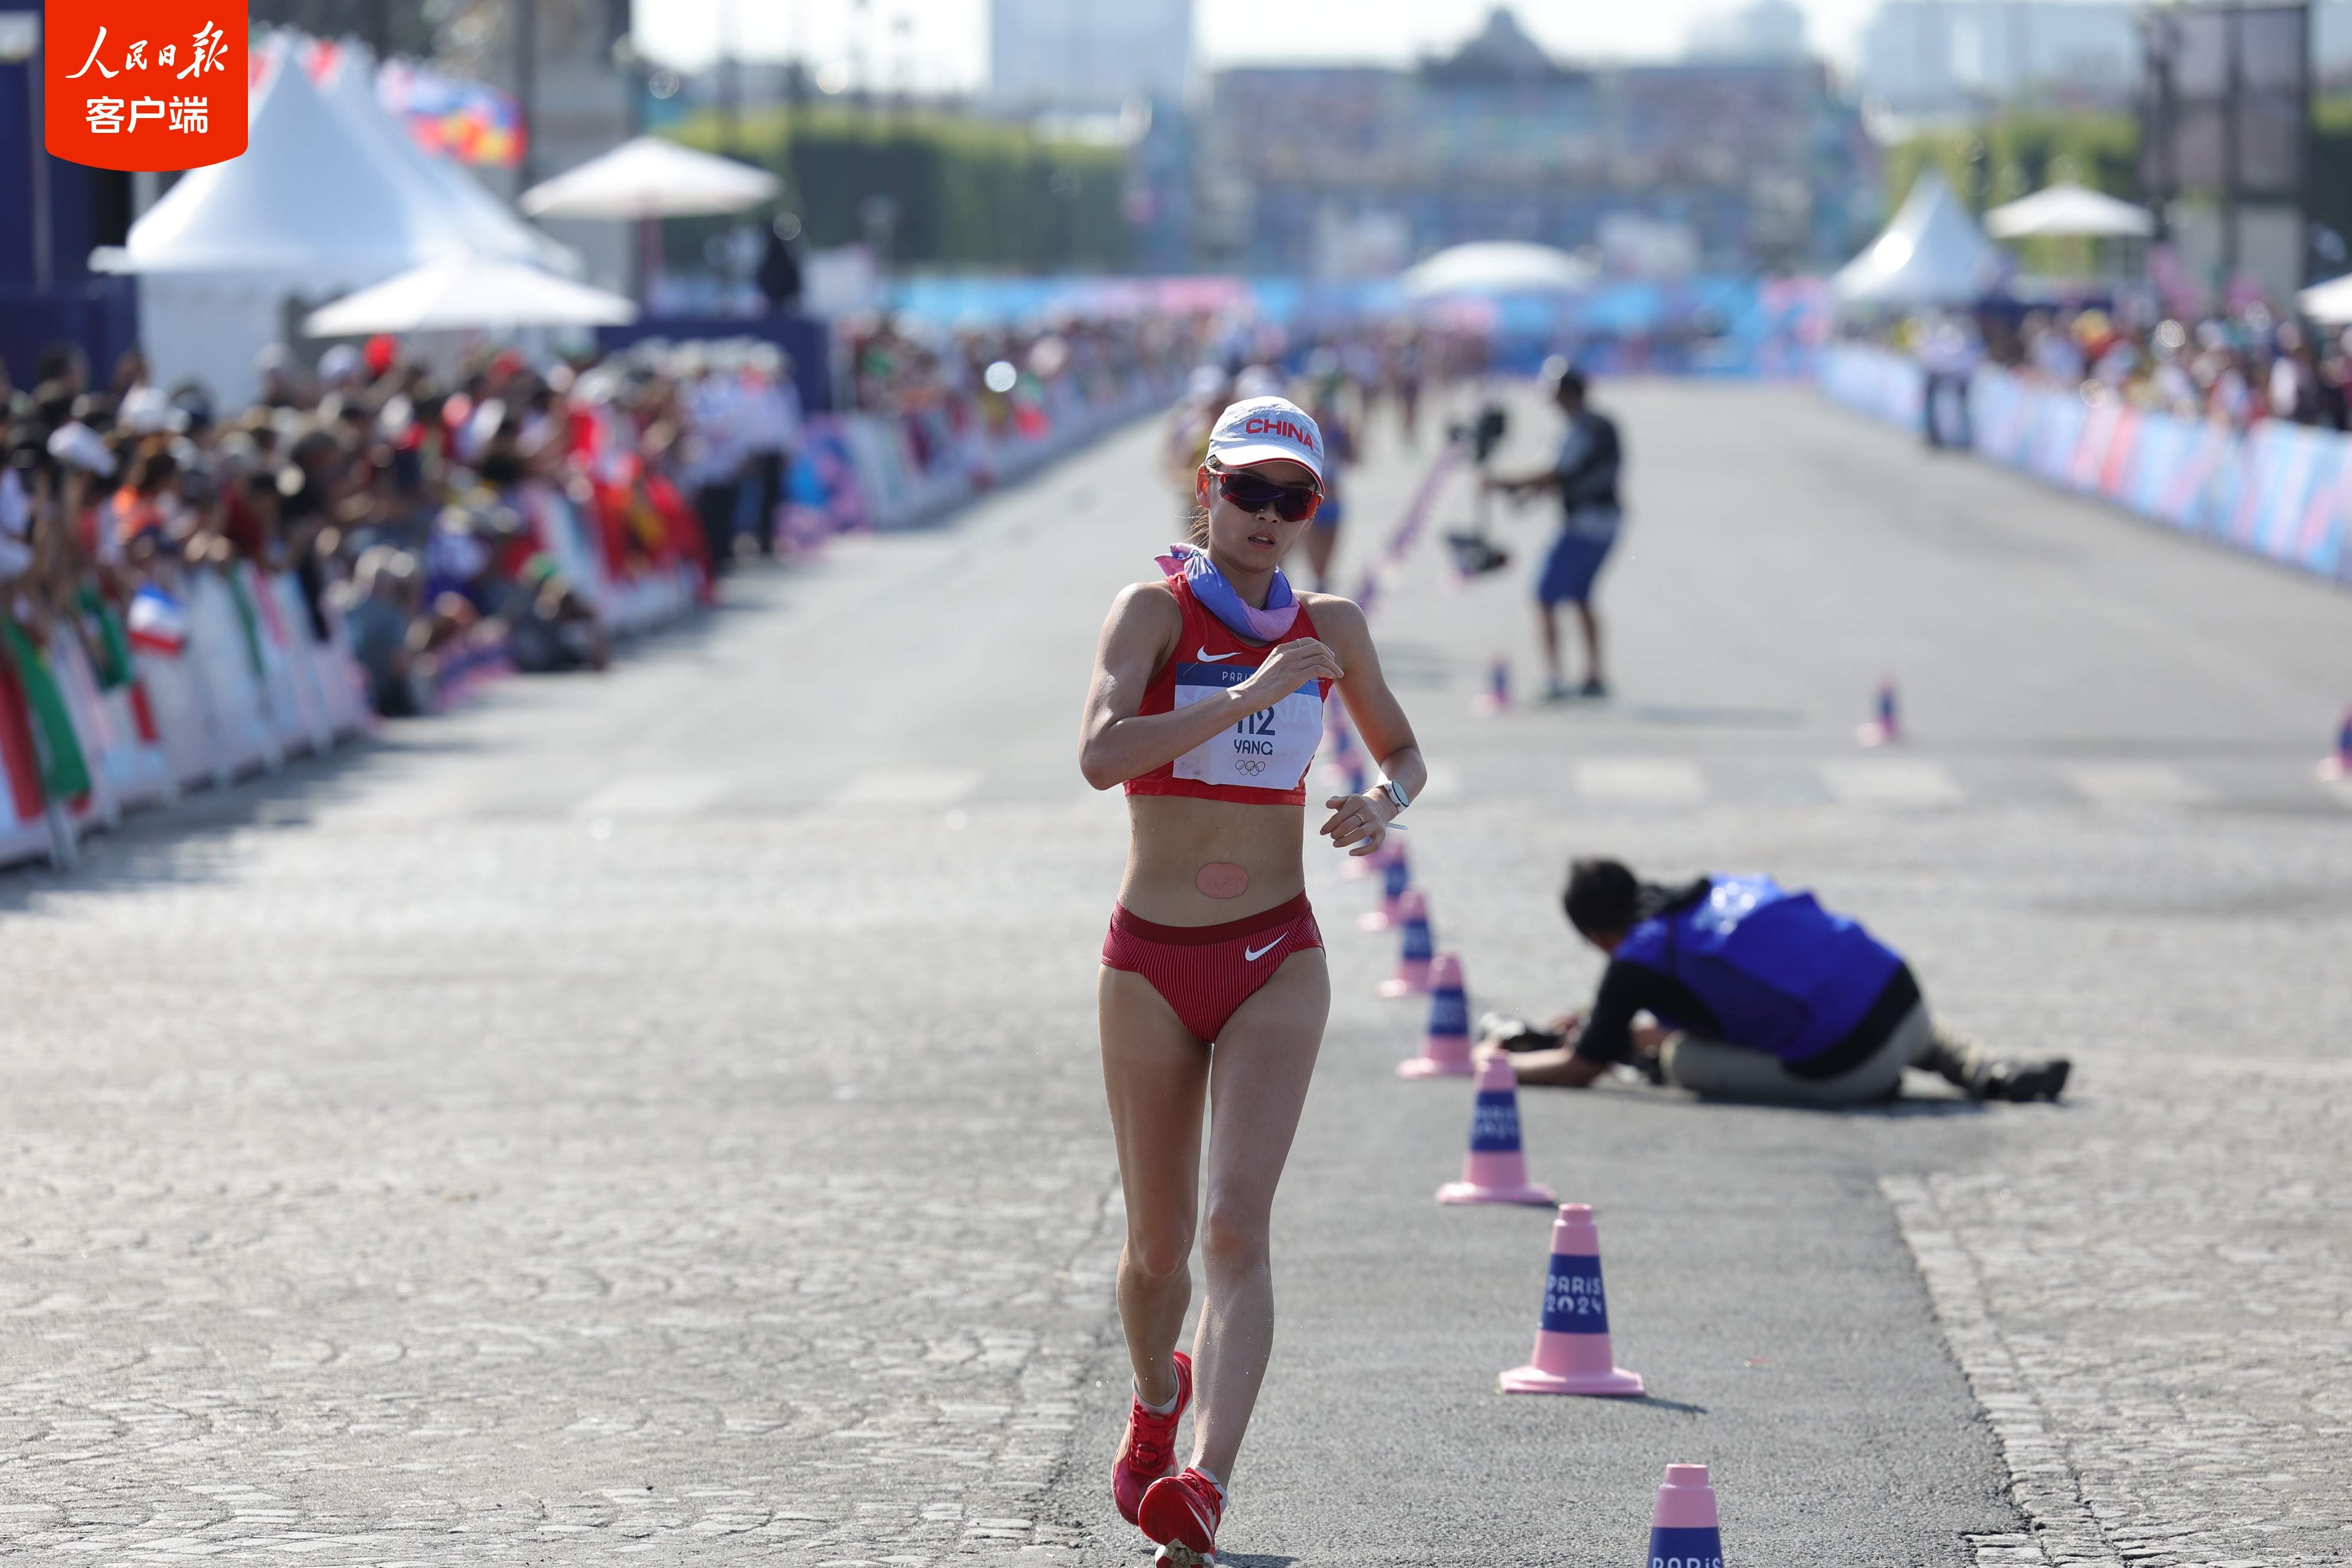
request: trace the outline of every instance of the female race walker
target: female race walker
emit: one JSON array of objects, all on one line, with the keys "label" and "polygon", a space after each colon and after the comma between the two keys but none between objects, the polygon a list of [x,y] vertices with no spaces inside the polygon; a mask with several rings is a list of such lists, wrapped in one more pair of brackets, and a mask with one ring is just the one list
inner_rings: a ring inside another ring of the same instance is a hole
[{"label": "female race walker", "polygon": [[[1160,1545],[1160,1563],[1210,1564],[1234,1464],[1270,1352],[1274,1315],[1267,1245],[1271,1204],[1306,1094],[1328,1013],[1329,989],[1318,930],[1303,890],[1304,785],[1334,687],[1385,776],[1372,794],[1329,797],[1319,833],[1356,856],[1371,854],[1426,777],[1407,719],[1384,682],[1361,610],[1342,597],[1293,594],[1278,566],[1313,519],[1328,470],[1326,443],[1313,420],[1287,400],[1264,396],[1232,405],[1217,420],[1197,477],[1193,542],[1160,559],[1164,578],[1122,589],[1103,628],[1085,720],[1080,765],[1094,787],[1126,786],[1132,830],[1129,858],[1104,951],[1098,996],[1103,1064],[1129,1219],[1117,1289],[1136,1386],[1128,1429],[1113,1466],[1113,1495],[1122,1514]],[[1190,1359],[1174,1347],[1191,1299],[1190,1258],[1198,1218],[1208,1289]],[[1174,1474],[1175,1429],[1195,1393],[1200,1402],[1191,1467]],[[1201,1213],[1203,1103],[1208,1109],[1204,1216]]]}]

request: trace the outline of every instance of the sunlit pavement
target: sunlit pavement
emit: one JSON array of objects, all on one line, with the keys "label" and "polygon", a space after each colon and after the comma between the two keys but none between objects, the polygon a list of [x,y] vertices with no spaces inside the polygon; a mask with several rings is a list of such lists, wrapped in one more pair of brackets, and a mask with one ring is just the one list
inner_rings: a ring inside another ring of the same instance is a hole
[{"label": "sunlit pavement", "polygon": [[[1123,811],[1076,778],[1076,710],[1101,611],[1175,525],[1140,428],[926,533],[845,543],[814,567],[745,577],[728,611],[604,678],[506,682],[471,711],[94,840],[79,874],[1,877],[0,1554],[33,1561],[570,1562],[635,1551],[658,1561],[929,1562],[968,1550],[1118,1563],[1142,1550],[1106,1496],[1125,1375],[1108,1300],[1119,1223],[1092,1040],[1094,963],[1123,851]],[[1605,705],[1471,714],[1491,658],[1536,685],[1525,578],[1550,525],[1537,510],[1496,526],[1519,556],[1501,578],[1457,587],[1431,543],[1392,574],[1375,626],[1437,776],[1409,837],[1443,944],[1461,949],[1475,1008],[1572,1005],[1598,973],[1556,912],[1566,858],[1613,851],[1650,872],[1761,868],[1859,914],[1909,953],[1937,1011],[2000,1045],[2076,1058],[2063,1106],[1975,1110],[1941,1097],[1853,1116],[1717,1107],[1626,1089],[1522,1097],[1533,1174],[1599,1210],[1619,1361],[1649,1379],[1645,1403],[1504,1399],[1492,1378],[1528,1354],[1545,1258],[1541,1212],[1440,1210],[1468,1125],[1466,1090],[1393,1079],[1423,1016],[1370,995],[1392,952],[1350,928],[1372,890],[1312,860],[1339,1002],[1277,1222],[1281,1340],[1224,1531],[1230,1562],[1436,1563],[1633,1561],[1665,1462],[1711,1464],[1731,1562],[2317,1563],[2352,1555],[2352,1260],[2344,1181],[2352,1164],[2352,804],[2311,775],[2352,685],[2352,598],[1914,444],[1784,388],[1604,385],[1632,453],[1630,532],[1603,580],[1618,695]],[[1353,497],[1354,557],[1390,529],[1427,459],[1382,433]],[[1895,679],[1910,739],[1892,752],[1853,744],[1879,679]],[[1524,405],[1515,464],[1543,446]]]}]

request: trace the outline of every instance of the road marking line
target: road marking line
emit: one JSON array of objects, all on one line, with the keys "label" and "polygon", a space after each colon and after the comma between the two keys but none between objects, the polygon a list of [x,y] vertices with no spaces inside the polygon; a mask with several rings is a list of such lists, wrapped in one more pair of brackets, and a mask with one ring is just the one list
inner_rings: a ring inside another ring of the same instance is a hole
[{"label": "road marking line", "polygon": [[628,816],[683,816],[697,814],[719,798],[733,782],[734,774],[724,772],[651,773],[623,775],[574,806],[573,816],[582,817]]},{"label": "road marking line", "polygon": [[2089,763],[2070,766],[2063,770],[2074,789],[2096,805],[2114,807],[2182,807],[2207,804],[2213,799],[2213,792],[2170,763]]},{"label": "road marking line", "polygon": [[1571,772],[1578,793],[1587,799],[1621,804],[1690,805],[1705,801],[1708,792],[1706,777],[1696,763],[1676,759],[1624,757],[1593,759],[1576,763]]},{"label": "road marking line", "polygon": [[1958,805],[1966,794],[1943,764],[1921,759],[1875,758],[1822,762],[1817,769],[1825,784],[1841,801],[1852,805],[1927,806]]},{"label": "road marking line", "polygon": [[876,769],[856,775],[833,795],[830,804],[841,807],[948,806],[967,798],[978,791],[983,776],[977,769]]}]

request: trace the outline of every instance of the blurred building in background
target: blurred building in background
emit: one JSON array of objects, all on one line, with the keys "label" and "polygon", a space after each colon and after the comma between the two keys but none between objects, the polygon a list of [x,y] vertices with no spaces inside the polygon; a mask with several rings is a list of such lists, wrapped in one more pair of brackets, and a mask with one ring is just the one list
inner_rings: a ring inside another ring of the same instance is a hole
[{"label": "blurred building in background", "polygon": [[[2039,107],[2130,110],[2141,95],[2145,81],[2142,20],[2161,7],[2105,0],[1883,0],[1864,33],[1855,86],[1873,109],[1916,121],[1959,121],[2029,100]],[[2352,0],[2323,0],[2310,5],[2313,66],[2322,83],[2352,80]]]},{"label": "blurred building in background", "polygon": [[1900,116],[1953,117],[2033,92],[2050,100],[2077,106],[2127,106],[2138,89],[2142,71],[2137,5],[2087,0],[2036,5],[2026,0],[1885,0],[1864,34],[1857,87],[1868,100]]},{"label": "blurred building in background", "polygon": [[1780,52],[1786,20],[1765,0],[1757,53],[1667,65],[1584,68],[1551,58],[1503,8],[1461,49],[1411,68],[1238,68],[1215,74],[1201,145],[1200,247],[1209,265],[1328,277],[1374,276],[1459,241],[1520,238],[1569,248],[1603,247],[1607,230],[1643,237],[1626,254],[1688,258],[1708,269],[1790,268],[1843,260],[1879,215],[1874,153],[1856,110],[1839,96],[1821,62]]}]

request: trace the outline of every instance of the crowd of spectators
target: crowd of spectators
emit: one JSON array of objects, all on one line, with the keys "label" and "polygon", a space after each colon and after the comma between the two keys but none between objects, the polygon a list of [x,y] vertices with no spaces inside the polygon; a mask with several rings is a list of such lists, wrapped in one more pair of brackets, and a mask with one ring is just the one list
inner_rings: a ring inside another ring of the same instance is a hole
[{"label": "crowd of spectators", "polygon": [[2136,324],[2126,314],[2096,308],[2038,310],[2011,324],[2006,317],[1913,319],[1897,330],[1895,341],[1940,370],[1958,369],[1969,359],[1983,358],[2044,384],[2077,388],[2094,405],[2112,399],[2140,410],[2227,424],[2242,432],[2266,418],[2338,430],[2352,429],[2352,331],[2337,332],[2291,318],[2278,318],[2258,302],[2202,318],[2156,317]]},{"label": "crowd of spectators", "polygon": [[925,331],[919,324],[887,316],[854,321],[843,326],[847,406],[906,423],[919,462],[974,438],[1037,437],[1050,422],[1055,402],[1084,407],[1109,406],[1125,399],[1139,381],[1171,385],[1200,358],[1215,325],[1207,316],[1146,315],[1134,317],[1072,318],[1024,326]]},{"label": "crowd of spectators", "polygon": [[341,620],[380,713],[410,714],[429,704],[437,670],[453,655],[489,647],[525,671],[602,666],[613,624],[602,611],[616,588],[653,573],[708,584],[715,541],[680,487],[718,490],[716,463],[730,463],[728,499],[760,468],[751,445],[705,415],[757,395],[713,392],[709,383],[733,374],[748,387],[761,366],[645,357],[610,363],[532,365],[512,351],[482,353],[441,375],[381,340],[330,348],[312,372],[278,348],[263,354],[258,401],[243,410],[221,410],[201,384],[154,385],[136,354],[126,355],[106,386],[92,385],[80,353],[64,346],[45,354],[30,388],[16,387],[0,369],[0,615],[37,647],[60,629],[88,639],[95,666],[115,677],[112,628],[142,584],[176,594],[189,574],[239,562],[297,577],[320,641]]},{"label": "crowd of spectators", "polygon": [[[328,348],[313,367],[279,346],[263,353],[252,405],[226,408],[200,384],[159,384],[133,353],[101,384],[72,346],[49,349],[26,377],[0,367],[0,672],[39,686],[42,654],[59,635],[78,638],[104,687],[130,682],[135,599],[185,603],[195,574],[244,563],[298,583],[314,638],[341,638],[365,673],[370,704],[394,717],[432,708],[452,673],[493,658],[527,672],[603,668],[643,588],[682,608],[743,557],[791,547],[793,519],[824,516],[827,480],[794,475],[806,428],[790,363],[766,342],[648,343],[614,357],[534,362],[509,348],[436,366],[381,338]],[[853,328],[842,340],[849,406],[899,426],[913,464],[969,453],[977,440],[1042,436],[1063,415],[1129,404],[1140,384],[1171,382],[1198,352],[1201,322],[1157,316],[920,336],[882,321]]]}]

